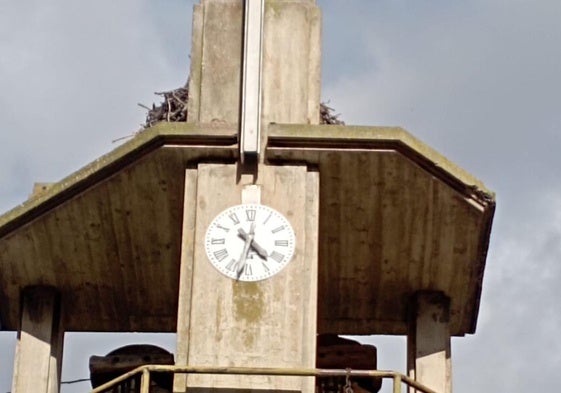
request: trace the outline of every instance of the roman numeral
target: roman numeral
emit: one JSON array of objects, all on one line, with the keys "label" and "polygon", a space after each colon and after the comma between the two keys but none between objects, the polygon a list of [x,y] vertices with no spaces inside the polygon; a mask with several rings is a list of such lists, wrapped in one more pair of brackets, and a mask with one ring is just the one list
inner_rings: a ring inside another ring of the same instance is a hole
[{"label": "roman numeral", "polygon": [[229,232],[230,228],[225,227],[219,224],[216,224],[216,227],[225,231],[225,232]]},{"label": "roman numeral", "polygon": [[267,265],[264,261],[261,261],[263,268],[267,271],[265,272],[269,272],[270,270]]},{"label": "roman numeral", "polygon": [[289,243],[288,240],[275,240],[275,246],[288,247]]},{"label": "roman numeral", "polygon": [[285,226],[283,225],[280,226],[270,231],[273,233],[273,234],[281,231],[285,229]]},{"label": "roman numeral", "polygon": [[233,213],[229,215],[229,217],[233,222],[236,225],[240,223],[240,221],[236,214],[237,213]]},{"label": "roman numeral", "polygon": [[281,263],[283,260],[285,256],[282,254],[276,251],[273,251],[270,256],[270,258],[271,258],[279,263]]},{"label": "roman numeral", "polygon": [[231,259],[231,261],[226,265],[226,269],[227,269],[233,272],[236,270],[237,263],[235,259]]},{"label": "roman numeral", "polygon": [[244,273],[246,276],[250,276],[253,275],[252,269],[251,265],[246,263],[245,267],[244,268]]},{"label": "roman numeral", "polygon": [[245,211],[246,213],[247,222],[248,221],[255,221],[256,215],[256,210],[254,209],[249,209]]},{"label": "roman numeral", "polygon": [[221,261],[225,259],[228,255],[228,252],[225,248],[223,249],[216,251],[213,253],[215,257],[218,261]]},{"label": "roman numeral", "polygon": [[212,238],[211,240],[211,244],[214,245],[221,244],[225,244],[225,239],[223,238]]},{"label": "roman numeral", "polygon": [[273,213],[271,212],[270,212],[266,219],[263,221],[263,224],[266,224],[271,217]]}]

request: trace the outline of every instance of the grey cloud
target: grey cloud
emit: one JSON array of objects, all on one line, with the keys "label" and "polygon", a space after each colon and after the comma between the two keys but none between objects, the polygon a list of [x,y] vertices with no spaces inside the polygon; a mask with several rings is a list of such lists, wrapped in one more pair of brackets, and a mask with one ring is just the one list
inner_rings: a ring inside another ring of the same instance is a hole
[{"label": "grey cloud", "polygon": [[[171,52],[180,52],[176,48],[170,49],[167,36],[154,21],[155,15],[163,14],[146,1],[104,2],[60,2],[20,2],[0,17],[2,44],[6,54],[0,58],[0,108],[4,120],[0,141],[4,169],[0,172],[4,185],[0,192],[0,206],[5,210],[12,207],[13,198],[9,196],[23,189],[20,184],[7,180],[16,176],[15,172],[6,173],[10,168],[25,167],[32,178],[26,177],[20,180],[28,182],[26,194],[30,191],[33,181],[56,181],[113,148],[112,140],[129,135],[137,131],[144,119],[144,111],[135,104],[141,102],[149,104],[156,98],[152,92],[182,85],[187,77],[188,24],[184,25],[183,34],[177,33],[173,45],[183,45],[183,65],[176,56],[172,61],[168,58]],[[188,6],[184,3],[175,5],[176,9]]]},{"label": "grey cloud", "polygon": [[[554,377],[561,364],[558,354],[560,344],[553,339],[560,324],[559,286],[561,250],[559,220],[561,193],[559,170],[561,166],[561,112],[558,107],[561,100],[561,48],[558,44],[561,34],[558,17],[561,13],[561,4],[553,1],[527,2],[523,1],[417,2],[397,2],[361,2],[363,8],[339,5],[336,23],[343,25],[364,21],[356,30],[368,47],[349,47],[347,51],[356,53],[356,59],[368,62],[352,68],[352,56],[339,76],[325,82],[324,94],[347,122],[353,124],[400,125],[487,183],[498,195],[498,205],[487,266],[478,331],[474,337],[454,339],[454,370],[455,390],[459,392],[484,391],[533,391],[546,388],[547,378],[533,378],[539,374]],[[340,42],[325,43],[325,50],[346,43]],[[336,7],[331,1],[328,7]]]},{"label": "grey cloud", "polygon": [[[477,335],[453,340],[455,391],[534,391],[547,388],[561,366],[559,342],[555,340],[559,319],[560,240],[561,162],[561,78],[558,73],[561,68],[561,3],[556,0],[527,1],[479,0],[456,2],[359,1],[319,0],[324,12],[324,96],[349,124],[400,125],[487,183],[498,195],[498,206],[487,266]],[[135,131],[145,115],[135,104],[155,101],[152,91],[178,87],[187,78],[191,2],[108,1],[87,3],[25,1],[0,3],[0,148],[0,210],[6,210],[27,197],[32,181],[57,180],[114,147],[111,140]],[[403,347],[397,356],[393,349],[404,344],[402,338],[381,343],[383,363],[403,369]],[[0,391],[9,389],[8,379],[0,370]],[[77,370],[76,375],[67,370],[67,376],[82,377]],[[541,373],[546,379],[532,377]]]}]

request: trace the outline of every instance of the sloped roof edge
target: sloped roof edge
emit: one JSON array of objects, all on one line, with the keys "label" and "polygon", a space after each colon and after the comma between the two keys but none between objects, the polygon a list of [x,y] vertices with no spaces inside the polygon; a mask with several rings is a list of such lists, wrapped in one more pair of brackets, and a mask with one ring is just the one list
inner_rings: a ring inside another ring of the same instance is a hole
[{"label": "sloped roof edge", "polygon": [[186,146],[230,147],[237,143],[237,125],[196,124],[188,123],[160,123],[139,133],[130,140],[59,181],[37,195],[33,195],[26,201],[0,216],[0,237],[2,237],[41,214],[53,208],[101,180],[110,176],[124,167],[162,146],[172,144]]},{"label": "sloped roof edge", "polygon": [[412,160],[425,169],[467,196],[471,196],[485,204],[495,204],[495,193],[491,191],[478,179],[454,163],[438,152],[416,138],[404,129],[400,127],[346,126],[336,125],[312,125],[270,124],[268,130],[268,150],[276,153],[268,155],[270,159],[283,159],[279,150],[310,149],[365,150],[388,149],[396,150]]}]

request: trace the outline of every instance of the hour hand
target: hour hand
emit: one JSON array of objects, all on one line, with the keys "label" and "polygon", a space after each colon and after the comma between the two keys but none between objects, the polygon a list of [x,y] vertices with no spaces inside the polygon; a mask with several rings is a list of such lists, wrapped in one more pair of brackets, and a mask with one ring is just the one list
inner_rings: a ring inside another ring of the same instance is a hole
[{"label": "hour hand", "polygon": [[[269,256],[268,252],[255,241],[255,239],[252,239],[250,245],[257,253],[259,256],[266,260]],[[247,241],[247,239],[251,236],[245,232],[242,228],[239,228],[238,231],[239,235],[243,240]]]},{"label": "hour hand", "polygon": [[245,268],[247,256],[250,246],[253,240],[254,232],[254,225],[253,223],[250,229],[250,233],[245,235],[247,236],[244,238],[245,244],[244,242],[244,247],[237,264],[237,277],[238,281]]},{"label": "hour hand", "polygon": [[236,265],[236,279],[239,280],[245,268],[247,255],[247,250],[248,252],[249,247],[244,247],[244,251],[243,251],[241,256]]}]

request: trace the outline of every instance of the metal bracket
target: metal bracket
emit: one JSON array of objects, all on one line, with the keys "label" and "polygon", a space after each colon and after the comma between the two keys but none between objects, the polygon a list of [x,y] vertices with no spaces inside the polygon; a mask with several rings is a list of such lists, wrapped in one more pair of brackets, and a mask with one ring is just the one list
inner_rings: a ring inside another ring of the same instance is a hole
[{"label": "metal bracket", "polygon": [[242,97],[240,131],[240,154],[242,163],[251,162],[258,162],[260,151],[261,101],[261,78],[262,72],[263,30],[264,0],[245,0],[244,11],[244,43],[242,89]]}]

